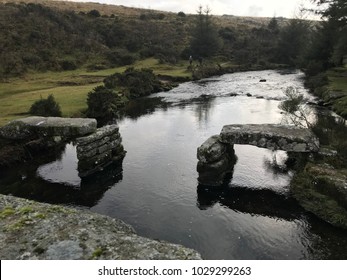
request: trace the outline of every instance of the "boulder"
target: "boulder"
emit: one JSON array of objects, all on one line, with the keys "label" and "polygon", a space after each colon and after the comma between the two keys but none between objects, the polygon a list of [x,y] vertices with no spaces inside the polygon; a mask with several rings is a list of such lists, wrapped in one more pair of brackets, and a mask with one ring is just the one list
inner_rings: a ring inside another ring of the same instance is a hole
[{"label": "boulder", "polygon": [[218,136],[220,135],[216,135],[212,136],[203,143],[197,150],[197,157],[200,162],[205,163],[209,163],[214,162],[220,159],[225,153],[227,149],[226,150],[226,145],[219,142],[220,137]]},{"label": "boulder", "polygon": [[304,209],[312,213],[321,219],[337,227],[347,229],[347,169],[336,169],[326,164],[320,164],[308,163],[302,172],[295,175],[291,183],[291,192],[295,198]]},{"label": "boulder", "polygon": [[232,174],[233,168],[235,164],[236,160],[235,159],[233,145],[225,144],[220,142],[220,136],[216,135],[211,137],[202,144],[197,150],[197,156],[199,160],[197,166],[197,170],[199,174],[198,180],[200,185],[209,186],[219,186],[223,184],[228,176],[228,174]]},{"label": "boulder", "polygon": [[90,259],[117,260],[171,260],[201,259],[200,254],[193,250],[182,246],[139,236],[132,227],[120,220],[96,214],[86,210],[81,210],[31,201],[10,196],[0,195],[0,259],[5,260],[39,259],[44,260],[86,260]]}]

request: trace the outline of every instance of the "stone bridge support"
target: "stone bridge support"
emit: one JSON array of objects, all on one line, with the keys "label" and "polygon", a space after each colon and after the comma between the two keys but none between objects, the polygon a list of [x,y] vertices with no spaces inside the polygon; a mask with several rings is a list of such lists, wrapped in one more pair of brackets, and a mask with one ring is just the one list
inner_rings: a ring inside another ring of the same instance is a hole
[{"label": "stone bridge support", "polygon": [[122,139],[120,135],[118,125],[110,125],[97,129],[96,133],[83,137],[77,139],[77,156],[79,160],[78,165],[79,177],[85,177],[96,172],[101,170],[111,164],[116,163],[114,164],[121,163],[126,153],[124,150],[122,143]]}]

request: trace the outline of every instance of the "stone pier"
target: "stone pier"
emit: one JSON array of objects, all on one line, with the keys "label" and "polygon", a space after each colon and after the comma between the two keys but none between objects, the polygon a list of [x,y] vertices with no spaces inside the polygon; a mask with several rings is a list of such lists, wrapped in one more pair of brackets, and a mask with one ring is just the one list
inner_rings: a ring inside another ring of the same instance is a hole
[{"label": "stone pier", "polygon": [[98,129],[95,133],[87,136],[78,138],[77,141],[77,156],[79,160],[78,165],[79,177],[85,177],[96,172],[101,170],[111,164],[121,163],[126,153],[124,150],[122,143],[122,139],[120,135],[118,125],[109,125]]}]

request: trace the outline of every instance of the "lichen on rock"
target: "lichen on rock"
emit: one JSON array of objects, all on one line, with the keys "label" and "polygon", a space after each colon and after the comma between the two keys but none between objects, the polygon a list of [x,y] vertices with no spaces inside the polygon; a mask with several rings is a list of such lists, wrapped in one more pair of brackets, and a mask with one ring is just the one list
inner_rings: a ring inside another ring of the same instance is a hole
[{"label": "lichen on rock", "polygon": [[119,220],[87,211],[78,210],[71,208],[36,202],[11,196],[0,195],[0,258],[13,260],[22,259],[112,259],[116,260],[147,259],[201,259],[200,254],[193,250],[182,246],[162,241],[153,240],[137,235],[132,227]]}]

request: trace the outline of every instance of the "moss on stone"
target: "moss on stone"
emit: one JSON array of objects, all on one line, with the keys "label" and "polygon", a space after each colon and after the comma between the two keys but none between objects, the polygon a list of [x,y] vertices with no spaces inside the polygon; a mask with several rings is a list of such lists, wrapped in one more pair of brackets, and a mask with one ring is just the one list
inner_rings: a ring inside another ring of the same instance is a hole
[{"label": "moss on stone", "polygon": [[92,254],[91,259],[97,259],[103,255],[105,251],[103,248],[97,247]]},{"label": "moss on stone", "polygon": [[347,214],[346,201],[347,197],[344,188],[338,183],[346,183],[340,179],[344,177],[345,171],[334,170],[328,167],[323,168],[322,166],[316,165],[309,163],[303,172],[296,174],[293,179],[291,184],[291,188],[293,195],[304,208],[318,217],[331,224],[338,227],[347,229]]},{"label": "moss on stone", "polygon": [[7,216],[11,216],[15,214],[15,209],[14,209],[11,207],[7,207],[3,208],[0,212],[0,218],[3,219],[9,217]]}]

